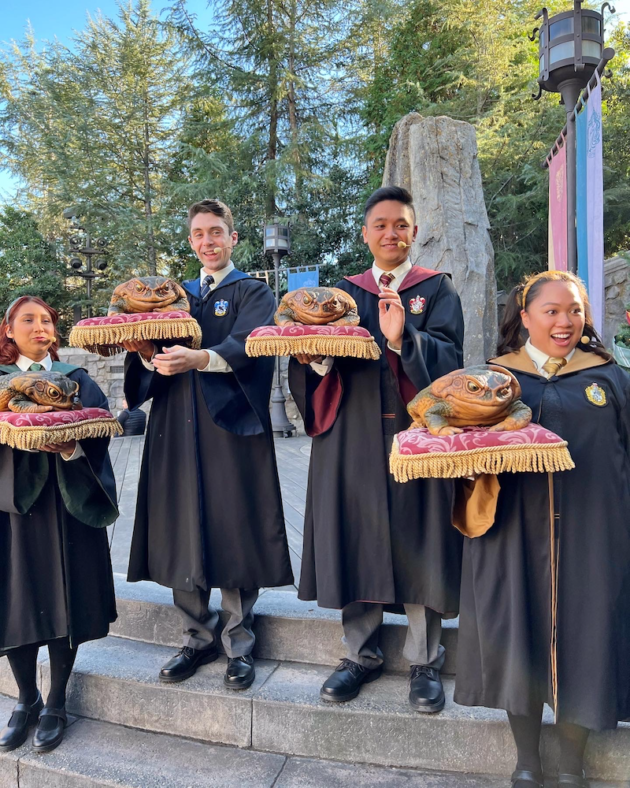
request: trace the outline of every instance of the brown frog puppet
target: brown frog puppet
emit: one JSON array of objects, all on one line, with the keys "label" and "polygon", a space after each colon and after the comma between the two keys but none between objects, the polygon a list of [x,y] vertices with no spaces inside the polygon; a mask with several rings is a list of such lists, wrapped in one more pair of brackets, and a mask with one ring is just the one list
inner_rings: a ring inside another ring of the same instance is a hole
[{"label": "brown frog puppet", "polygon": [[279,326],[296,325],[324,325],[357,326],[360,322],[356,303],[351,296],[339,288],[312,287],[298,289],[288,293],[283,297],[274,317],[275,324]]},{"label": "brown frog puppet", "polygon": [[436,380],[429,386],[418,393],[407,407],[415,426],[427,427],[432,435],[452,435],[463,432],[462,428],[468,426],[488,427],[490,431],[508,431],[520,429],[528,425],[532,417],[531,409],[520,400],[521,388],[515,376],[505,368],[497,365],[478,365],[455,371]]},{"label": "brown frog puppet", "polygon": [[18,413],[41,413],[62,410],[78,410],[83,407],[78,395],[79,383],[58,372],[41,370],[36,372],[19,372],[0,376],[0,411],[10,411]]},{"label": "brown frog puppet", "polygon": [[147,277],[136,277],[117,286],[114,290],[108,310],[108,316],[120,314],[179,311],[190,312],[190,307],[184,289],[172,279],[158,276],[151,276]]}]

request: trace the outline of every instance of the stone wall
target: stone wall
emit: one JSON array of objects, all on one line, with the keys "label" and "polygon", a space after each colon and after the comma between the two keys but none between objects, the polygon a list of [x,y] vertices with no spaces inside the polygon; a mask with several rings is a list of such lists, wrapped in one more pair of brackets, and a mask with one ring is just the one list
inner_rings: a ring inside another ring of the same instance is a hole
[{"label": "stone wall", "polygon": [[606,261],[604,266],[606,299],[605,304],[604,344],[610,348],[614,337],[626,320],[626,307],[630,302],[630,261],[623,257],[615,257]]},{"label": "stone wall", "polygon": [[477,154],[476,132],[472,125],[446,117],[423,117],[417,113],[410,113],[399,121],[392,132],[382,184],[402,186],[411,192],[417,212],[418,235],[412,246],[410,258],[414,264],[452,274],[454,284],[461,297],[465,320],[464,366],[482,363],[495,352],[497,333],[496,285],[494,270],[494,257]]},{"label": "stone wall", "polygon": [[78,348],[59,348],[60,361],[85,368],[89,374],[98,384],[108,398],[111,412],[116,414],[124,408],[123,401],[124,397],[123,388],[123,382],[124,378],[123,369],[125,353],[118,354],[109,358],[105,358]]}]

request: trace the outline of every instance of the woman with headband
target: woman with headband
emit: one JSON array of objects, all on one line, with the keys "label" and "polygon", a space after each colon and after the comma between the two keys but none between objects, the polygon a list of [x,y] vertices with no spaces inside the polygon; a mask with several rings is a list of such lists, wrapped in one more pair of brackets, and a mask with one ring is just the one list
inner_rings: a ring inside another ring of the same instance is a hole
[{"label": "woman with headband", "polygon": [[543,703],[554,709],[560,748],[558,786],[588,787],[583,768],[583,757],[589,732],[616,728],[618,722],[630,718],[630,376],[615,364],[594,329],[585,287],[572,273],[549,271],[532,277],[511,292],[502,325],[497,363],[513,372],[522,387],[522,400],[531,407],[535,421],[566,439],[576,469],[556,474],[522,473],[499,475],[494,525],[481,537],[465,540],[455,700],[461,705],[506,709],[519,756],[511,784],[516,788],[543,787],[543,771],[539,751]]},{"label": "woman with headband", "polygon": [[[46,446],[40,451],[27,452],[0,445],[0,645],[0,654],[7,657],[19,691],[18,703],[0,737],[0,751],[11,751],[23,744],[34,724],[33,750],[46,753],[59,745],[67,722],[65,708],[66,688],[80,643],[106,636],[117,615],[106,527],[117,518],[115,481],[108,453],[109,438],[98,438]],[[12,303],[0,324],[0,376],[21,371],[53,370],[79,382],[82,406],[108,408],[107,398],[83,369],[59,362],[56,346],[58,313],[39,298],[24,295]],[[45,705],[37,686],[37,657],[40,645],[48,645],[50,672],[50,688]]]}]

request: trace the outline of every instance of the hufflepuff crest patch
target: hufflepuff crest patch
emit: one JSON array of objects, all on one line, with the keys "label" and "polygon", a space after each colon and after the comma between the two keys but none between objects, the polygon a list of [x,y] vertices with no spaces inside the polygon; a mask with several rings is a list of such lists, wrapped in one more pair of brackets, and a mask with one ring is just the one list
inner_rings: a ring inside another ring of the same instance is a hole
[{"label": "hufflepuff crest patch", "polygon": [[588,401],[592,404],[601,407],[605,406],[607,403],[607,397],[604,389],[596,383],[593,383],[585,389],[585,394]]}]

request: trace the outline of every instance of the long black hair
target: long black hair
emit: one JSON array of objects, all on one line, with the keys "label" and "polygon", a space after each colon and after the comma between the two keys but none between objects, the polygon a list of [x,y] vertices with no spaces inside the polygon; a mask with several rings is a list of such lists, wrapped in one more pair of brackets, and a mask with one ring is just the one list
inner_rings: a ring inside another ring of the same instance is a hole
[{"label": "long black hair", "polygon": [[609,361],[613,358],[606,349],[594,326],[587,291],[583,282],[574,274],[564,271],[550,270],[529,277],[510,291],[499,331],[499,339],[497,352],[499,356],[512,352],[516,352],[526,343],[527,333],[522,323],[521,313],[537,296],[544,285],[551,281],[562,281],[576,286],[584,305],[585,321],[583,333],[589,340],[588,344],[584,343],[579,344],[580,349],[585,352],[591,352]]}]

